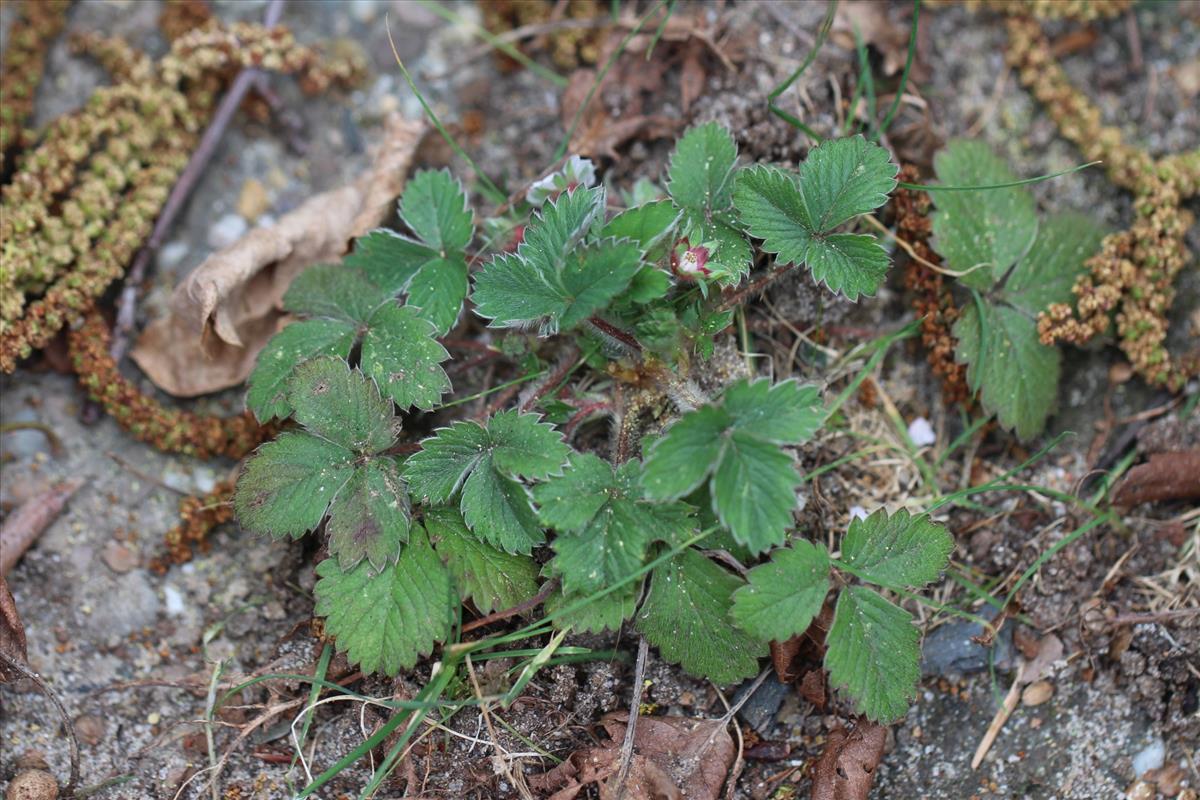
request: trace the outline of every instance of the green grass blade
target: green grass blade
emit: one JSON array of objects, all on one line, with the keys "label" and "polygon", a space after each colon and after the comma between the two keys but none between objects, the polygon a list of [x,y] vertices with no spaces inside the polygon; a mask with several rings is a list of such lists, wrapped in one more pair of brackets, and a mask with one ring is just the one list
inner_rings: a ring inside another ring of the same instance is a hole
[{"label": "green grass blade", "polygon": [[668,0],[660,0],[653,7],[642,16],[621,41],[598,73],[595,80],[573,118],[564,138],[556,150],[551,162],[556,162],[564,157],[585,111],[586,111],[599,87],[619,57],[624,53],[630,42],[641,30],[650,17],[665,5]]},{"label": "green grass blade", "polygon": [[418,88],[399,55],[391,32],[390,25],[385,18],[385,26],[394,57],[405,80],[419,101],[425,113],[438,131],[455,152],[468,163],[477,176],[483,187],[496,198],[506,199],[507,195],[488,177],[469,154],[460,146],[456,140],[443,125]]},{"label": "green grass blade", "polygon": [[1071,174],[1102,163],[1102,161],[1096,160],[1057,172],[1021,180],[996,184],[971,186],[954,186],[923,184],[914,184],[898,181],[897,186],[912,190],[929,192],[934,191],[983,191],[1015,187],[1038,183]]},{"label": "green grass blade", "polygon": [[887,113],[878,130],[879,135],[885,134],[898,110],[907,82],[916,51],[921,0],[914,0],[913,17],[910,29],[910,36],[906,60],[895,96]]},{"label": "green grass blade", "polygon": [[801,77],[815,59],[831,31],[837,8],[837,0],[831,0],[828,6],[812,48],[801,65],[773,90],[768,96],[768,110],[786,122],[804,133],[815,143],[819,143],[824,139],[811,128],[789,113],[784,111],[775,104],[775,100]]}]

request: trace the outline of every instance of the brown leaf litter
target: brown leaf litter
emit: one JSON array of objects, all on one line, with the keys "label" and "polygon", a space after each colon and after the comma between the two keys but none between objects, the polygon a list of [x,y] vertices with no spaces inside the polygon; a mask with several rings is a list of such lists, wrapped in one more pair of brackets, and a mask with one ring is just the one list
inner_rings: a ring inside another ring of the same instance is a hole
[{"label": "brown leaf litter", "polygon": [[[735,748],[724,721],[668,716],[646,716],[638,719],[634,735],[633,755],[623,793],[624,800],[717,800],[735,756]],[[600,721],[611,741],[604,745],[577,751],[551,771],[529,778],[530,788],[548,795],[549,800],[574,800],[589,784],[597,784],[601,800],[615,800],[621,761],[621,745],[628,723],[628,711],[606,714]]]},{"label": "brown leaf litter", "polygon": [[286,321],[280,303],[291,281],[309,265],[339,261],[354,240],[383,222],[402,189],[417,149],[427,129],[425,122],[411,122],[394,115],[388,122],[384,138],[371,167],[352,184],[316,195],[270,227],[253,229],[233,245],[207,258],[173,293],[168,315],[151,323],[142,334],[131,357],[159,388],[175,396],[192,397],[242,384],[252,370],[259,351]]},{"label": "brown leaf litter", "polygon": [[82,480],[72,479],[56,483],[28,499],[7,517],[0,529],[0,577],[8,573],[24,553],[42,533],[60,514],[68,501],[83,484]]},{"label": "brown leaf litter", "polygon": [[1132,467],[1115,488],[1112,503],[1117,506],[1130,507],[1149,502],[1182,499],[1200,499],[1200,450],[1162,452],[1151,454],[1148,462]]},{"label": "brown leaf litter", "polygon": [[811,800],[867,800],[875,777],[875,771],[883,757],[888,728],[861,718],[853,729],[836,728],[830,732],[825,748],[814,766]]}]

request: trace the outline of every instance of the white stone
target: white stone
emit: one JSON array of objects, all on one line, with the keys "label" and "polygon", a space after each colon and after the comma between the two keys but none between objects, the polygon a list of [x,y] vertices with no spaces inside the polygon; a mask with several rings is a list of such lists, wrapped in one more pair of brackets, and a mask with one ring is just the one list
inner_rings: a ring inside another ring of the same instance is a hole
[{"label": "white stone", "polygon": [[1142,777],[1149,771],[1160,768],[1164,763],[1166,751],[1165,744],[1162,739],[1156,739],[1135,755],[1133,759],[1133,767],[1135,775]]},{"label": "white stone", "polygon": [[209,246],[216,250],[220,250],[228,247],[235,243],[248,229],[248,222],[238,214],[226,214],[209,228],[206,240]]},{"label": "white stone", "polygon": [[910,438],[917,447],[926,447],[932,445],[936,442],[936,436],[932,427],[927,419],[923,417],[918,417],[911,422],[908,428],[908,434]]},{"label": "white stone", "polygon": [[183,596],[181,592],[173,586],[169,584],[165,584],[163,588],[166,613],[171,616],[177,616],[182,615],[185,609],[185,605]]}]

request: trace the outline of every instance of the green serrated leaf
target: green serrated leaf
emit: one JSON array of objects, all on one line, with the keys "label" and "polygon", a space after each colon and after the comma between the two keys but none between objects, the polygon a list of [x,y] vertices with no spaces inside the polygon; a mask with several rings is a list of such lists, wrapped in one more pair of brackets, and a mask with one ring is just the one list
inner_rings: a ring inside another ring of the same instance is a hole
[{"label": "green serrated leaf", "polygon": [[534,493],[543,523],[560,531],[554,542],[556,556],[552,563],[552,570],[562,577],[564,591],[570,594],[585,594],[613,584],[637,571],[644,561],[647,546],[654,540],[681,541],[696,528],[687,507],[677,503],[663,506],[641,502],[640,464],[629,461],[616,470],[593,454],[576,454],[563,475],[535,488]]},{"label": "green serrated leaf", "polygon": [[685,211],[682,227],[689,244],[693,246],[704,245],[710,250],[706,266],[714,275],[719,285],[735,285],[749,273],[753,258],[753,252],[749,243],[739,230],[734,227],[728,214],[721,212],[714,214],[713,219],[704,219],[696,211]]},{"label": "green serrated leaf", "polygon": [[793,524],[792,511],[796,505],[795,493],[801,482],[790,455],[780,450],[778,446],[735,430],[728,438],[719,463],[714,473],[711,488],[715,512],[723,525],[729,529],[737,540],[756,553],[781,543],[786,530]]},{"label": "green serrated leaf", "polygon": [[515,410],[507,410],[495,414],[487,423],[492,452],[497,468],[502,472],[512,477],[534,480],[543,480],[561,472],[571,452],[571,448],[563,442],[561,434],[551,425],[541,422],[538,415],[529,413],[520,413]]},{"label": "green serrated leaf", "polygon": [[750,570],[747,585],[734,592],[731,616],[737,625],[758,639],[781,642],[803,633],[820,611],[830,587],[828,554],[823,545],[798,538],[790,547],[774,551],[770,561]]},{"label": "green serrated leaf", "polygon": [[920,637],[911,615],[866,587],[850,586],[843,589],[838,598],[833,624],[826,638],[827,650],[824,663],[834,690],[845,690],[859,711],[874,721],[888,723],[901,718],[916,695],[916,685],[919,677]]},{"label": "green serrated leaf", "polygon": [[519,482],[497,471],[493,464],[493,456],[489,454],[469,476],[463,486],[460,509],[469,528],[485,542],[511,553],[529,554],[533,547],[545,541],[545,535],[540,526],[527,489]]},{"label": "green serrated leaf", "polygon": [[408,285],[407,305],[417,308],[421,317],[432,323],[438,335],[444,335],[455,325],[468,291],[468,270],[465,258],[460,257],[429,260],[414,275]]},{"label": "green serrated leaf", "polygon": [[903,509],[891,515],[880,508],[865,519],[853,518],[843,541],[840,562],[862,580],[889,588],[918,587],[936,581],[946,566],[955,542],[945,528],[923,515],[913,516]]},{"label": "green serrated leaf", "polygon": [[771,388],[767,381],[741,382],[730,386],[720,406],[706,406],[686,414],[650,447],[643,480],[647,497],[659,500],[678,499],[697,489],[711,474],[709,486],[713,509],[721,523],[729,528],[735,539],[755,553],[781,543],[791,522],[796,490],[801,481],[790,456],[779,445],[800,443],[812,435],[824,419],[817,390],[786,381]]},{"label": "green serrated leaf", "polygon": [[239,521],[245,529],[279,538],[286,536],[298,538],[319,525],[329,504],[354,473],[354,453],[336,444],[304,432],[285,432],[276,439],[261,446],[248,461],[237,483],[234,506]]},{"label": "green serrated leaf", "polygon": [[635,580],[628,585],[603,596],[590,599],[586,604],[571,611],[563,611],[588,596],[565,594],[560,590],[556,590],[547,598],[544,609],[547,616],[555,615],[552,624],[559,630],[569,627],[577,633],[599,633],[618,630],[623,622],[632,616],[636,608],[641,582]]},{"label": "green serrated leaf", "polygon": [[709,475],[721,457],[725,444],[721,436],[731,423],[729,415],[722,407],[709,405],[686,414],[672,425],[665,434],[652,444],[645,466],[643,481],[648,497],[659,500],[669,500],[683,497],[699,487]]},{"label": "green serrated leaf", "polygon": [[403,409],[412,406],[426,410],[434,408],[444,393],[450,390],[450,380],[440,365],[450,355],[435,338],[436,328],[413,309],[388,303],[373,315],[362,345],[361,366],[365,373],[373,378],[384,394]]},{"label": "green serrated leaf", "polygon": [[309,319],[295,322],[287,326],[270,340],[258,357],[255,368],[248,380],[246,404],[261,424],[274,418],[287,418],[293,410],[287,399],[287,386],[296,365],[309,359],[324,355],[348,358],[357,337],[357,330],[353,323],[328,319]]},{"label": "green serrated leaf", "polygon": [[799,443],[807,440],[819,430],[823,421],[822,407],[818,388],[810,385],[802,385],[791,379],[772,384],[764,380],[738,382],[728,387],[723,399],[723,406],[732,419],[732,424],[737,430],[763,440],[776,443]]},{"label": "green serrated leaf", "polygon": [[968,305],[952,329],[958,341],[955,360],[968,365],[967,376],[969,387],[980,392],[980,399],[985,410],[996,415],[1002,427],[1015,431],[1021,440],[1027,440],[1041,432],[1057,401],[1057,390],[1061,367],[1061,355],[1057,349],[1040,343],[1035,319],[1015,307],[980,302]]},{"label": "green serrated leaf", "polygon": [[1001,299],[1023,310],[1032,317],[1054,303],[1068,303],[1074,299],[1072,289],[1079,275],[1086,270],[1085,262],[1097,252],[1107,231],[1094,220],[1081,214],[1065,213],[1049,217],[1041,224],[1032,248],[1017,264],[1004,283]]},{"label": "green serrated leaf", "polygon": [[444,257],[450,253],[463,250],[469,245],[474,233],[473,222],[465,190],[447,169],[418,171],[408,182],[400,201],[400,216],[424,244]]},{"label": "green serrated leaf", "polygon": [[859,295],[873,296],[883,281],[890,263],[888,255],[875,238],[869,235],[855,234],[831,234],[822,238],[814,239],[808,251],[808,265],[815,279],[826,284],[831,290],[843,293],[849,300],[856,300]]},{"label": "green serrated leaf", "polygon": [[341,358],[323,356],[298,365],[289,383],[288,399],[295,410],[295,419],[313,434],[361,454],[381,453],[395,442],[396,424],[391,401],[383,399],[376,384],[357,370],[353,370]]},{"label": "green serrated leaf", "polygon": [[376,307],[388,297],[387,293],[368,279],[361,270],[343,265],[316,265],[305,270],[294,278],[283,298],[283,305],[285,310],[307,316],[324,318],[352,323],[363,323]]},{"label": "green serrated leaf", "polygon": [[419,242],[387,229],[377,229],[355,240],[353,250],[343,258],[345,266],[361,270],[371,282],[377,285],[391,298],[406,289],[413,277],[422,266],[440,257],[439,253]]},{"label": "green serrated leaf", "polygon": [[665,200],[649,203],[628,209],[618,214],[605,225],[601,233],[602,238],[628,239],[636,243],[644,253],[648,253],[666,242],[681,217],[681,213],[671,202]]},{"label": "green serrated leaf", "polygon": [[677,142],[668,166],[668,191],[677,206],[698,212],[708,218],[713,212],[728,208],[732,198],[732,173],[737,157],[737,146],[728,130],[717,123],[708,123],[691,128]]},{"label": "green serrated leaf", "polygon": [[472,421],[456,421],[450,427],[437,430],[435,436],[421,441],[422,449],[407,460],[404,469],[404,475],[414,495],[435,504],[444,503],[458,491],[469,474],[484,458],[491,443],[486,429]]},{"label": "green serrated leaf", "polygon": [[896,185],[897,166],[886,149],[868,141],[860,134],[847,138],[826,140],[810,151],[799,170],[799,184],[807,212],[808,228],[815,234],[826,233],[856,217],[882,206]]},{"label": "green serrated leaf", "polygon": [[326,559],[317,566],[315,615],[325,618],[325,631],[334,637],[339,650],[346,652],[349,661],[368,673],[379,671],[391,676],[414,666],[418,659],[431,653],[436,644],[447,639],[451,633],[453,614],[457,606],[449,573],[435,554],[421,526],[414,526],[408,543],[396,562],[378,573],[365,561],[351,570],[343,570],[336,559]]},{"label": "green serrated leaf", "polygon": [[444,508],[426,509],[424,517],[425,526],[438,554],[447,565],[462,600],[470,598],[480,613],[488,614],[495,610],[510,608],[536,595],[538,591],[538,567],[531,557],[506,553],[481,541],[469,531],[458,509]]},{"label": "green serrated leaf", "polygon": [[652,574],[650,591],[637,617],[637,627],[650,643],[657,647],[665,660],[679,664],[692,675],[706,678],[720,684],[728,684],[755,675],[758,670],[758,659],[767,654],[768,649],[765,643],[734,627],[728,617],[734,592],[743,585],[742,581],[693,549],[688,549],[656,568]]},{"label": "green serrated leaf", "polygon": [[[970,272],[958,279],[965,285],[980,290],[988,288],[1005,273],[1031,246],[1037,234],[1038,226],[1033,195],[1022,186],[1001,189],[937,192],[935,199],[937,208],[932,221],[935,248],[952,270]],[[938,179],[943,185],[962,186],[985,185],[1010,182],[1018,179],[1004,162],[982,141],[954,140],[935,156],[934,163]]]},{"label": "green serrated leaf", "polygon": [[330,507],[327,527],[329,552],[336,557],[343,571],[351,569],[365,557],[377,572],[397,558],[403,545],[408,539],[411,517],[409,498],[394,461],[389,458],[378,458],[358,467],[350,479],[337,494]]},{"label": "green serrated leaf", "polygon": [[603,215],[606,195],[603,186],[591,187],[577,187],[562,194],[544,207],[541,213],[536,215],[527,227],[518,252],[520,258],[534,268],[535,272],[548,280],[562,271],[575,248]]}]

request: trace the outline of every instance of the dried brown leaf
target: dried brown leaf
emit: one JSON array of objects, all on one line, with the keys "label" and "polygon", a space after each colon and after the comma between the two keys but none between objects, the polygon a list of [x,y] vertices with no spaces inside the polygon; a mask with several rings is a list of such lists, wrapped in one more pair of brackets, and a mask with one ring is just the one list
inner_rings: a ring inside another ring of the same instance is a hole
[{"label": "dried brown leaf", "polygon": [[909,37],[909,27],[893,23],[889,16],[889,4],[871,0],[844,0],[838,6],[830,36],[834,43],[853,52],[856,48],[855,33],[856,28],[865,45],[874,46],[883,56],[883,73],[888,76],[898,73],[903,67],[906,60]]},{"label": "dried brown leaf", "polygon": [[0,576],[6,575],[24,553],[59,515],[68,501],[83,484],[83,480],[71,479],[54,484],[26,500],[6,518],[0,529]]},{"label": "dried brown leaf", "polygon": [[[716,800],[734,759],[735,747],[723,721],[717,720],[649,716],[639,718],[635,729],[633,755],[623,794],[624,800]],[[605,746],[578,751],[550,771],[530,778],[530,787],[542,793],[551,792],[550,800],[572,800],[590,784],[597,784],[602,800],[616,800],[616,776],[620,768],[621,746],[628,720],[628,712],[615,712],[604,717],[601,722],[613,742]]]},{"label": "dried brown leaf", "polygon": [[1148,462],[1134,466],[1118,484],[1113,495],[1113,504],[1128,507],[1155,501],[1200,498],[1200,449],[1180,452],[1165,452],[1152,454]]},{"label": "dried brown leaf", "polygon": [[887,728],[861,718],[850,733],[842,728],[835,729],[829,735],[826,745],[815,766],[813,776],[812,800],[867,800],[874,780],[875,771],[882,758],[886,741]]},{"label": "dried brown leaf", "polygon": [[390,120],[372,167],[353,183],[315,196],[268,228],[256,228],[228,248],[209,257],[173,292],[168,315],[148,325],[131,356],[158,387],[176,396],[191,397],[238,385],[251,373],[258,353],[283,322],[282,298],[292,280],[308,266],[340,260],[353,239],[382,223],[402,189],[416,150],[427,128],[424,122],[411,122],[396,116]]}]

